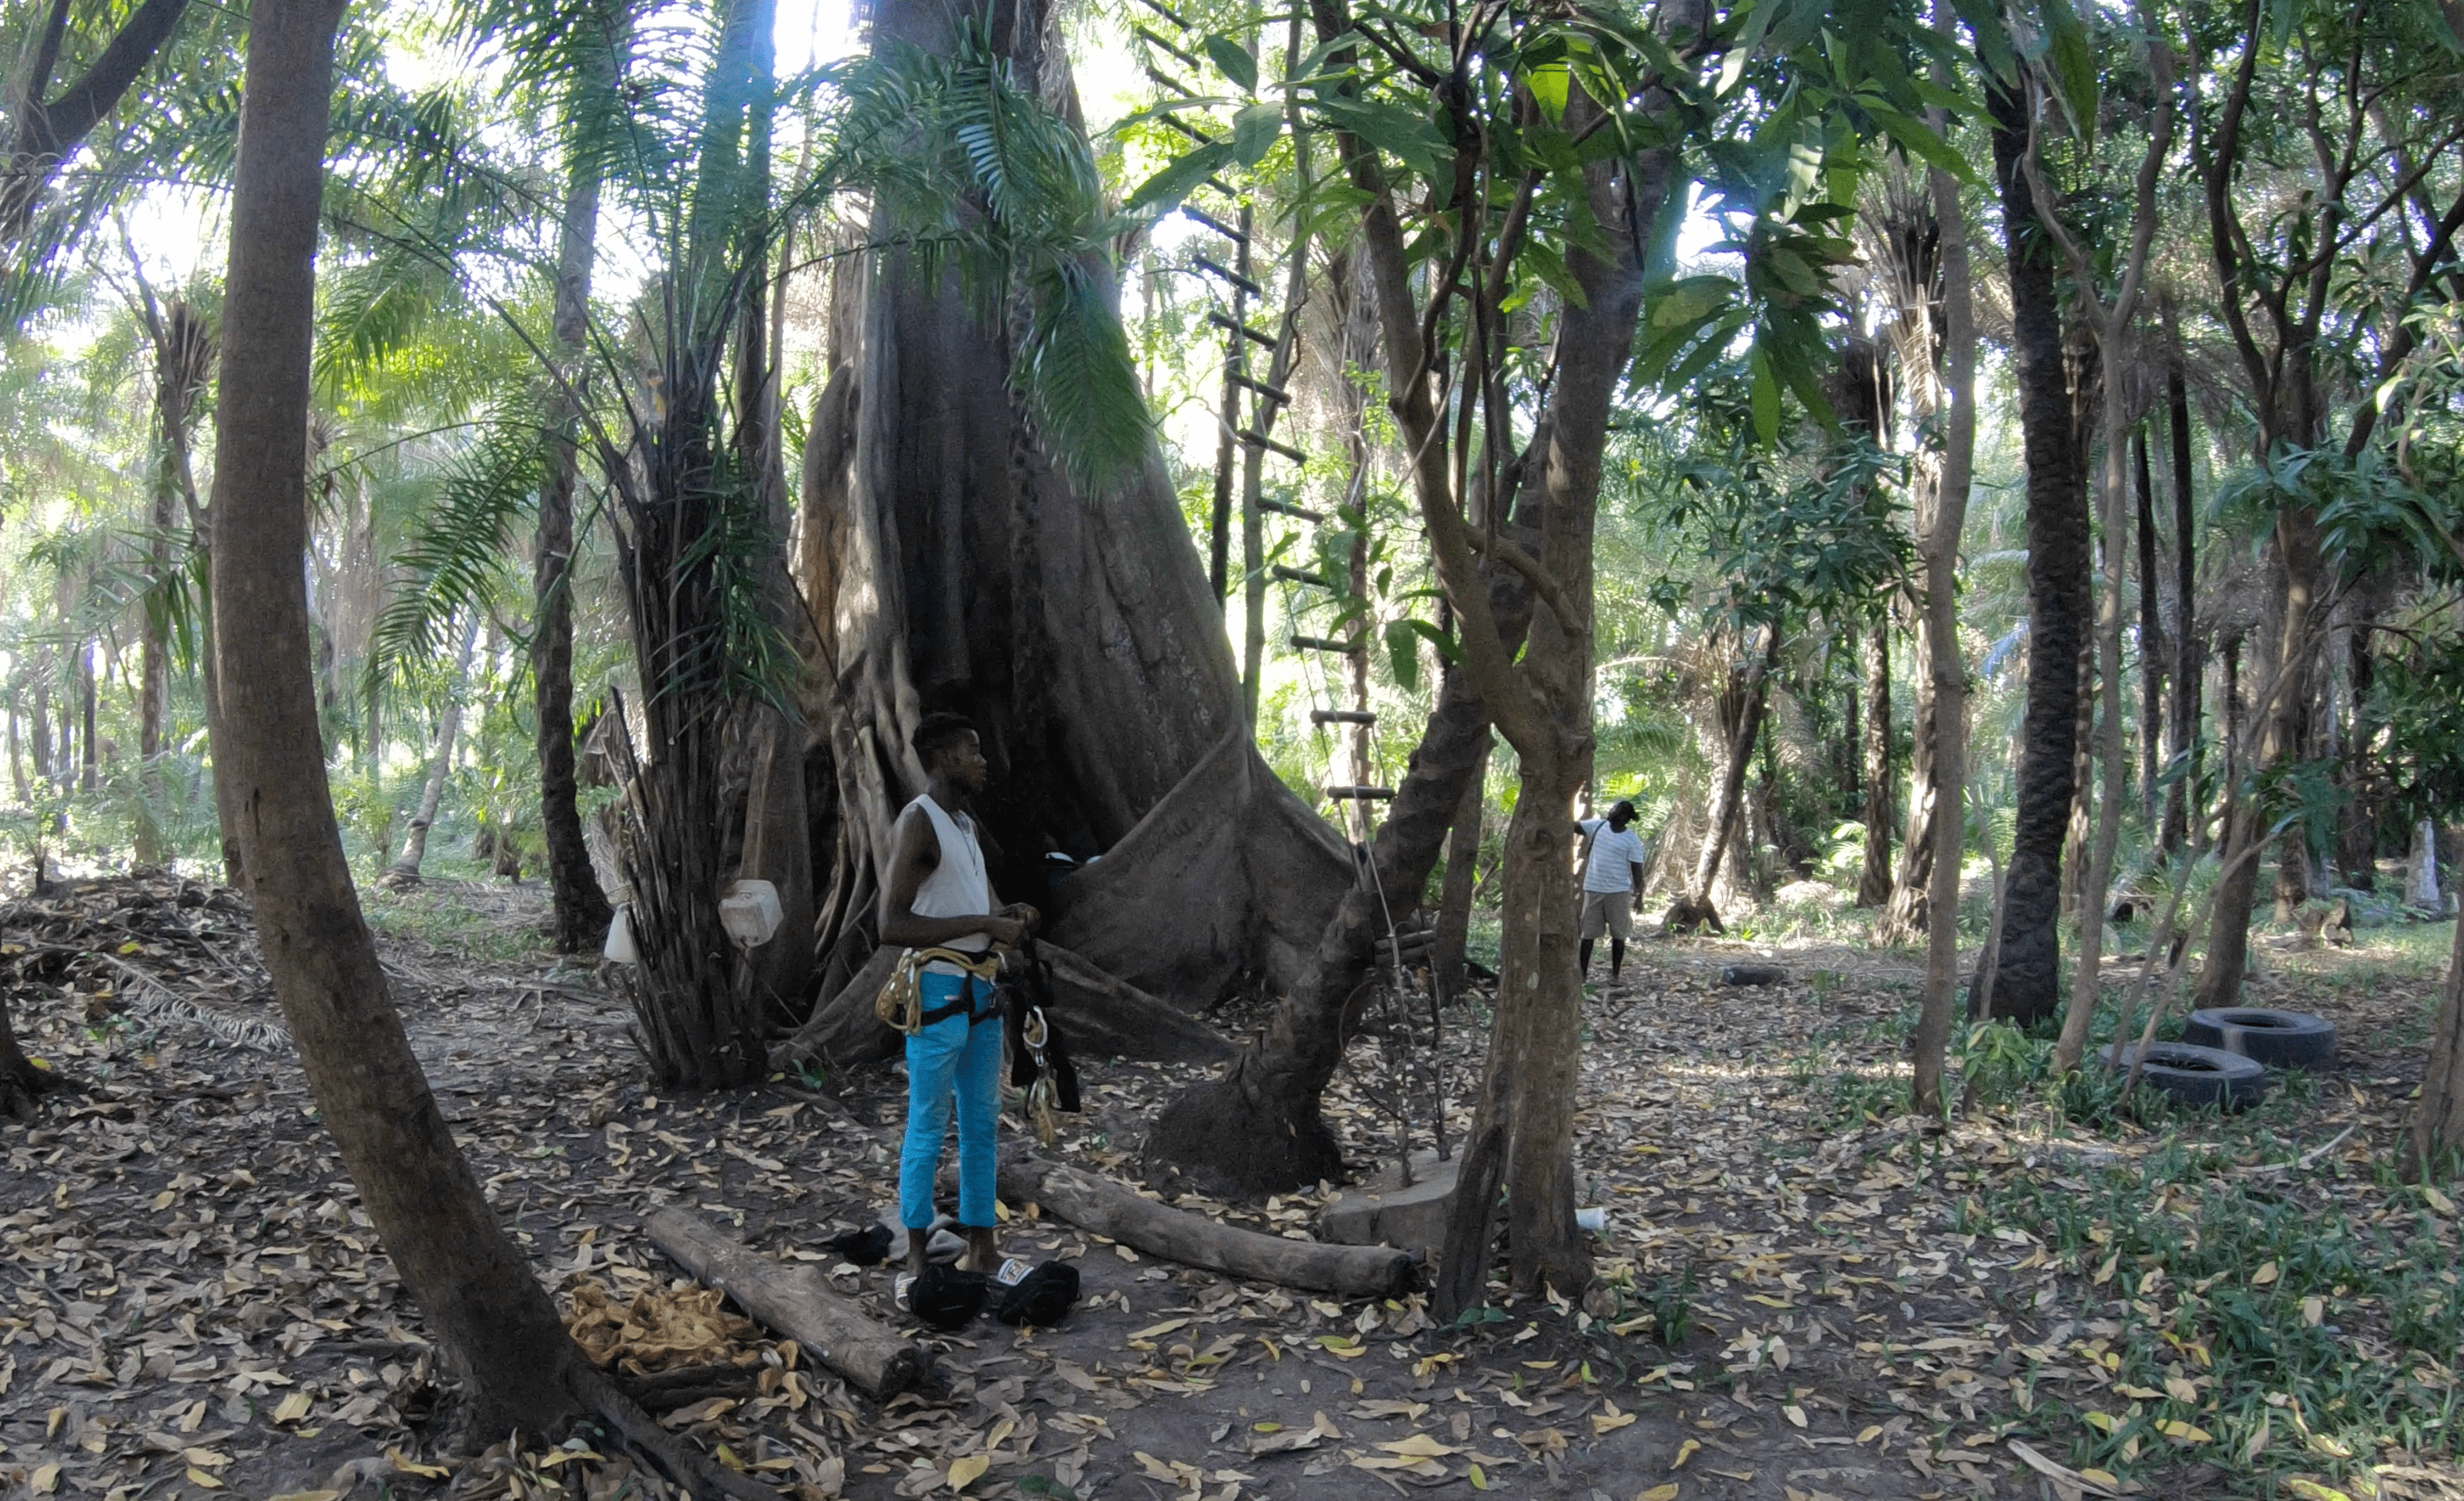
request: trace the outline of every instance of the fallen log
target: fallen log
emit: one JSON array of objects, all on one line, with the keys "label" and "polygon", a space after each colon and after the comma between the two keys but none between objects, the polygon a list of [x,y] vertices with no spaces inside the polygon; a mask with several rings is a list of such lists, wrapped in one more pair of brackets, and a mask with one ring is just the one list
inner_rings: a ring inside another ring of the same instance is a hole
[{"label": "fallen log", "polygon": [[999,1185],[1001,1197],[1016,1203],[1034,1203],[1058,1218],[1155,1256],[1243,1279],[1353,1297],[1386,1298],[1411,1291],[1420,1276],[1420,1258],[1410,1251],[1390,1247],[1336,1246],[1267,1235],[1225,1225],[1146,1199],[1126,1186],[1045,1159],[1023,1156],[1001,1162]]},{"label": "fallen log", "polygon": [[920,1382],[930,1358],[925,1349],[866,1314],[855,1302],[830,1287],[817,1267],[781,1265],[719,1233],[696,1216],[671,1207],[652,1210],[644,1220],[645,1232],[653,1243],[705,1285],[725,1291],[751,1318],[795,1341],[806,1357],[842,1376],[869,1397],[883,1401]]}]

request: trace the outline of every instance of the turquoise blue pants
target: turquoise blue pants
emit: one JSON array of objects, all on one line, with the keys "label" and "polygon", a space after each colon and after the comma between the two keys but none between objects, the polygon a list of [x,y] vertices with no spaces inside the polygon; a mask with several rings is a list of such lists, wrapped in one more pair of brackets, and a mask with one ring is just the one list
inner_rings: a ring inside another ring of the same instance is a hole
[{"label": "turquoise blue pants", "polygon": [[[905,1039],[910,1090],[907,1125],[900,1159],[899,1199],[902,1223],[910,1229],[929,1228],[935,1219],[934,1189],[941,1152],[955,1106],[958,1142],[959,1194],[957,1220],[962,1225],[987,1227],[994,1225],[997,1184],[996,1130],[1003,1027],[996,1013],[971,1026],[968,1013],[960,1011]],[[927,1012],[957,1000],[963,985],[972,1010],[984,1010],[992,990],[979,979],[927,972],[918,977],[923,1007]]]}]

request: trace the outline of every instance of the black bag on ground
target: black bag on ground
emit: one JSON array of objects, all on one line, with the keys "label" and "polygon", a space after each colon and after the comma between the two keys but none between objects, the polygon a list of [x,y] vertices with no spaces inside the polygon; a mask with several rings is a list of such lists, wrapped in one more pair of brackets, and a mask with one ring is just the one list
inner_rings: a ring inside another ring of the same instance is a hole
[{"label": "black bag on ground", "polygon": [[[996,1284],[1007,1287],[994,1315],[1004,1325],[1047,1328],[1057,1324],[1076,1303],[1080,1291],[1080,1280],[1076,1268],[1056,1260],[1028,1268],[1014,1260],[1005,1266]],[[1022,1269],[1013,1282],[1008,1275],[1013,1268]]]},{"label": "black bag on ground", "polygon": [[981,1310],[987,1298],[988,1279],[980,1274],[965,1271],[948,1265],[934,1263],[915,1278],[908,1292],[909,1311],[928,1325],[945,1332],[962,1327]]},{"label": "black bag on ground", "polygon": [[874,1224],[859,1229],[845,1232],[832,1238],[825,1245],[848,1262],[861,1268],[877,1265],[889,1257],[893,1238],[889,1225]]}]

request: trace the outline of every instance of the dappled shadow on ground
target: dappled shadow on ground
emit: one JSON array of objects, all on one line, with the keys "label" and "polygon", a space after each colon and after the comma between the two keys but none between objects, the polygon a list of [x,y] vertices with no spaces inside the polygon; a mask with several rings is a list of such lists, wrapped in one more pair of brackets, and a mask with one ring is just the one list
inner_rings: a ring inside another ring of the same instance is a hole
[{"label": "dappled shadow on ground", "polygon": [[[2451,1397],[2452,1373],[2387,1304],[2408,1286],[2370,1261],[2371,1237],[2455,1259],[2453,1205],[2394,1187],[2385,1173],[2436,975],[2422,941],[2275,960],[2267,999],[2328,1011],[2346,1030],[2346,1067],[2234,1120],[2129,1117],[2029,1076],[2025,1051],[1987,1039],[1962,1060],[1978,1097],[1943,1131],[1897,1115],[1917,959],[1837,945],[1644,944],[1591,1001],[1578,1162],[1589,1200],[1606,1207],[1602,1292],[1585,1307],[1525,1299],[1457,1331],[1433,1328],[1415,1300],[1348,1304],[1176,1268],[1038,1216],[1008,1226],[1010,1250],[1076,1261],[1087,1298],[1059,1330],[1014,1332],[986,1320],[939,1339],[934,1384],[877,1408],[749,1326],[702,1317],[649,1368],[689,1366],[669,1386],[668,1424],[791,1493],[1337,1498],[1435,1487],[1585,1498],[2019,1495],[2136,1486],[2144,1495],[2239,1494],[2258,1470],[2437,1495],[2445,1429],[2396,1422]],[[73,899],[95,914],[5,960],[28,1046],[84,1085],[0,1146],[0,1485],[62,1494],[614,1495],[627,1466],[531,1435],[484,1456],[439,1455],[435,1360],[328,1147],[254,968],[243,912],[227,898],[125,905],[108,886]],[[846,1267],[824,1244],[890,1198],[902,1099],[894,1072],[689,1098],[646,1090],[619,1004],[519,938],[542,915],[539,894],[471,888],[458,926],[451,885],[377,912],[411,1038],[484,1183],[541,1274],[606,1346],[613,1309],[670,1289],[679,1273],[638,1232],[650,1207],[688,1205],[773,1256],[813,1263],[891,1322],[887,1269]],[[1186,1071],[1089,1061],[1087,1106],[1054,1151],[1091,1169],[1127,1174],[1139,1129]],[[2285,1330],[2287,1370],[2335,1355],[2390,1378],[2334,1395],[2252,1385],[2239,1319]],[[1359,1159],[1393,1150],[1365,1041],[1329,1107]],[[1319,1192],[1233,1209],[1182,1196],[1181,1206],[1303,1234]],[[1454,1095],[1473,1091],[1482,1016],[1476,1002],[1449,1023]],[[1741,956],[1779,962],[1785,982],[1752,989],[1719,982]],[[2358,1249],[2303,1261],[2332,1219]],[[122,1010],[147,985],[191,1000]],[[2265,1245],[2273,1267],[2211,1265]],[[2220,1212],[2265,1230],[2233,1240]]]}]

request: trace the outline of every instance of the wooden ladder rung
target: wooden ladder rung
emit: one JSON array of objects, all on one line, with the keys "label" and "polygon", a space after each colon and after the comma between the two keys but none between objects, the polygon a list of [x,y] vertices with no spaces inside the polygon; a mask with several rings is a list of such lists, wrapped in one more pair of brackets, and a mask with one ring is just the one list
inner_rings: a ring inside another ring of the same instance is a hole
[{"label": "wooden ladder rung", "polygon": [[1186,31],[1190,23],[1183,17],[1157,0],[1140,0],[1141,4],[1175,26]]},{"label": "wooden ladder rung", "polygon": [[1185,216],[1237,244],[1243,245],[1248,244],[1248,235],[1226,225],[1204,211],[1185,204],[1179,210]]},{"label": "wooden ladder rung", "polygon": [[1303,452],[1289,445],[1279,442],[1255,430],[1242,430],[1238,435],[1243,442],[1282,455],[1299,463],[1306,463],[1307,456]]},{"label": "wooden ladder rung", "polygon": [[1269,499],[1262,499],[1259,504],[1262,511],[1287,516],[1315,524],[1323,524],[1327,519],[1324,514],[1292,504]]},{"label": "wooden ladder rung", "polygon": [[[1134,34],[1195,69],[1202,69],[1205,65],[1202,60],[1143,25],[1133,26]],[[1191,96],[1195,91],[1184,88],[1178,92]]]},{"label": "wooden ladder rung", "polygon": [[1278,404],[1289,404],[1292,398],[1286,389],[1243,374],[1234,374],[1230,378],[1233,384],[1246,387]]},{"label": "wooden ladder rung", "polygon": [[1165,116],[1160,119],[1166,126],[1181,134],[1188,139],[1202,145],[1213,145],[1218,138],[1210,136],[1174,116]]},{"label": "wooden ladder rung", "polygon": [[1197,92],[1187,84],[1152,64],[1144,64],[1143,71],[1150,79],[1168,92],[1187,96],[1193,95]]},{"label": "wooden ladder rung", "polygon": [[1210,311],[1206,316],[1207,322],[1229,332],[1236,332],[1253,342],[1271,348],[1277,342],[1272,337],[1249,325],[1240,322],[1221,313]]},{"label": "wooden ladder rung", "polygon": [[1310,571],[1274,563],[1269,568],[1270,575],[1279,580],[1322,588],[1331,588],[1322,576]]},{"label": "wooden ladder rung", "polygon": [[1363,650],[1359,642],[1298,635],[1289,637],[1291,649],[1298,651],[1319,651],[1344,654],[1355,654]]},{"label": "wooden ladder rung", "polygon": [[1373,726],[1378,721],[1375,712],[1353,710],[1312,710],[1309,717],[1312,724],[1346,724]]},{"label": "wooden ladder rung", "polygon": [[[1251,297],[1263,298],[1265,290],[1258,282],[1206,256],[1193,256],[1193,263],[1199,269],[1209,273],[1231,284]],[[1234,376],[1235,383],[1247,384],[1242,377]]]},{"label": "wooden ladder rung", "polygon": [[1329,800],[1379,801],[1390,801],[1396,796],[1395,789],[1387,787],[1357,785],[1329,785],[1324,790]]}]

